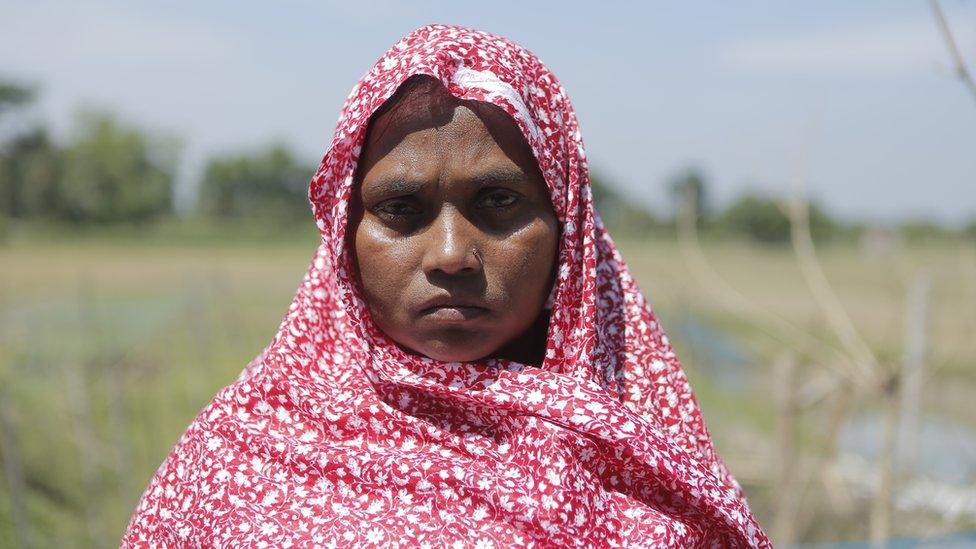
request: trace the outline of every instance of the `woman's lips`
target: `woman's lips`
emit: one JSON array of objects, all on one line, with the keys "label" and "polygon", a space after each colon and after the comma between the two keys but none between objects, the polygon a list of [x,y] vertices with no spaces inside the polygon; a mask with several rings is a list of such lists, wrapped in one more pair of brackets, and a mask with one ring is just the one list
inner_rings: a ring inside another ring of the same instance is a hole
[{"label": "woman's lips", "polygon": [[488,309],[482,307],[465,305],[437,305],[425,308],[420,312],[421,317],[435,321],[446,322],[463,322],[478,319],[488,314]]}]

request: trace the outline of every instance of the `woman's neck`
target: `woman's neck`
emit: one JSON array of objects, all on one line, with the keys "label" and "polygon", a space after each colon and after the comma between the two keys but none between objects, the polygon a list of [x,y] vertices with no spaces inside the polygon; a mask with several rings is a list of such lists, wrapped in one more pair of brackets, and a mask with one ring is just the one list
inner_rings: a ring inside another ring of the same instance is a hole
[{"label": "woman's neck", "polygon": [[505,359],[533,366],[541,366],[544,359],[551,311],[545,308],[530,327],[519,336],[492,354],[491,358]]}]

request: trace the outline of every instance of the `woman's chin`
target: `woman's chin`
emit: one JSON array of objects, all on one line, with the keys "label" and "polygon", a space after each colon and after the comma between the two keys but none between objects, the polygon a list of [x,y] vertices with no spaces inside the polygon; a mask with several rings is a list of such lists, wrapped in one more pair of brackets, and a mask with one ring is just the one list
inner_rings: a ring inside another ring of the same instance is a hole
[{"label": "woman's chin", "polygon": [[387,332],[394,341],[411,352],[442,362],[474,362],[488,357],[503,344],[504,340],[491,325],[480,324],[475,326],[465,322],[432,326],[428,323],[405,330],[396,330],[392,333]]},{"label": "woman's chin", "polygon": [[491,353],[472,353],[469,351],[451,349],[442,351],[433,351],[429,353],[423,353],[425,356],[443,362],[476,362],[488,357]]},{"label": "woman's chin", "polygon": [[445,362],[475,362],[490,356],[492,353],[492,349],[484,349],[484,339],[476,341],[472,341],[466,344],[457,342],[445,343],[447,342],[431,342],[425,345],[414,347],[415,352],[438,361]]}]

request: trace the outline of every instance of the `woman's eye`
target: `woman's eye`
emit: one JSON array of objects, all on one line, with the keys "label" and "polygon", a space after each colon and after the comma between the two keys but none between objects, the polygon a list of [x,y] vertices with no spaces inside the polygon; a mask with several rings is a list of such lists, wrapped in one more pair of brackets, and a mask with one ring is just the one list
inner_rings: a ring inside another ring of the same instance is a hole
[{"label": "woman's eye", "polygon": [[409,201],[401,199],[392,199],[384,202],[373,208],[382,215],[398,217],[413,215],[418,213],[421,211],[414,204]]},{"label": "woman's eye", "polygon": [[478,201],[478,206],[482,208],[505,208],[514,204],[518,201],[519,197],[518,195],[512,192],[498,191],[493,191],[486,194]]}]

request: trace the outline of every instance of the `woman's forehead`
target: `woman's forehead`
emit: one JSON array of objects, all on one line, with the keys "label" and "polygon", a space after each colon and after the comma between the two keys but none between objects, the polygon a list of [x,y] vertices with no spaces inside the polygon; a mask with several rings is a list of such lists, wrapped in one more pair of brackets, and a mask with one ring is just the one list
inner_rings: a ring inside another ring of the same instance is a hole
[{"label": "woman's forehead", "polygon": [[404,94],[398,94],[390,99],[396,103],[387,105],[370,121],[362,156],[361,175],[386,157],[403,157],[414,163],[423,162],[424,158],[410,158],[413,156],[447,151],[465,161],[476,161],[485,157],[507,158],[514,164],[524,167],[526,172],[537,172],[534,156],[518,125],[503,110],[492,104],[458,99],[437,82],[420,86],[414,86]]}]

